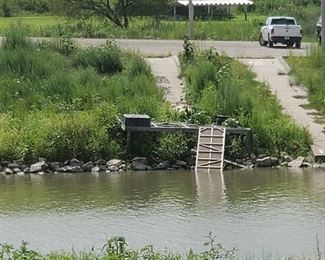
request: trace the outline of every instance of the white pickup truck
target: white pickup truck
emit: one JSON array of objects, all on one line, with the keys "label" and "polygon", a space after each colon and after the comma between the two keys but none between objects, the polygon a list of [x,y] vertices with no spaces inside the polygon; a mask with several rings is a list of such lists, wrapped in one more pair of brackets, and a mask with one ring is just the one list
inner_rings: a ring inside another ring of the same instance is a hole
[{"label": "white pickup truck", "polygon": [[302,33],[302,29],[300,25],[297,25],[296,20],[292,17],[270,17],[266,20],[265,24],[261,24],[262,26],[259,38],[259,42],[261,46],[266,46],[273,47],[273,45],[278,43],[285,44],[289,47],[293,47],[294,44],[296,48],[301,48]]}]

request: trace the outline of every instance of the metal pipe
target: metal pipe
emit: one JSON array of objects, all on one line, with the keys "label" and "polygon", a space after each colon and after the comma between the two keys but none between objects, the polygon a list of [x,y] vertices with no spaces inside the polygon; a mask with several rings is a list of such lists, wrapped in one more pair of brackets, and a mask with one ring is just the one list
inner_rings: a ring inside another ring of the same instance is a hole
[{"label": "metal pipe", "polygon": [[194,30],[193,26],[194,28],[193,22],[194,24],[194,9],[192,0],[189,0],[189,39],[192,40],[194,39]]},{"label": "metal pipe", "polygon": [[322,0],[321,5],[321,9],[322,25],[321,33],[322,41],[322,47],[325,48],[325,0]]}]

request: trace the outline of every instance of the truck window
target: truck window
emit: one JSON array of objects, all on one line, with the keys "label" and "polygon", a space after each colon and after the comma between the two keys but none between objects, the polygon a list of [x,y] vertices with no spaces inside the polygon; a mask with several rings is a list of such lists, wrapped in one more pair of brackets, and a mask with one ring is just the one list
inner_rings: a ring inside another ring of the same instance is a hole
[{"label": "truck window", "polygon": [[292,19],[280,18],[278,19],[272,19],[271,24],[272,25],[295,25],[295,21]]}]

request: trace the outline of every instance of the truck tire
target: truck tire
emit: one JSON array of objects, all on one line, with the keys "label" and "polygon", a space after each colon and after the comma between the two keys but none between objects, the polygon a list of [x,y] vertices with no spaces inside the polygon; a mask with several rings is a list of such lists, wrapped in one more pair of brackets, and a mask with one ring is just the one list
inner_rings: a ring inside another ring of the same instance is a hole
[{"label": "truck tire", "polygon": [[268,38],[268,44],[270,48],[273,47],[273,42],[271,41],[269,35]]},{"label": "truck tire", "polygon": [[301,42],[296,42],[295,45],[296,48],[299,49],[301,48]]},{"label": "truck tire", "polygon": [[265,41],[264,40],[262,34],[260,34],[259,38],[259,42],[260,46],[267,46],[267,42]]}]

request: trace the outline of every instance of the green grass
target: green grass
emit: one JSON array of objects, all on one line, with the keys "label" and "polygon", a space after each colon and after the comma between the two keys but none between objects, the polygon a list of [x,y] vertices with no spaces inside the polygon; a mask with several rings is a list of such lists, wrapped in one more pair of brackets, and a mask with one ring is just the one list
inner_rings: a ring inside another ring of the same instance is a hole
[{"label": "green grass", "polygon": [[[255,154],[266,154],[279,156],[284,152],[295,156],[304,155],[308,153],[311,140],[307,130],[296,125],[292,119],[282,113],[282,110],[276,99],[271,93],[267,86],[254,80],[255,76],[242,64],[236,61],[226,57],[220,56],[213,50],[197,52],[191,55],[181,56],[182,61],[183,73],[187,82],[187,96],[193,107],[193,112],[189,116],[195,120],[199,120],[203,123],[209,123],[213,122],[218,114],[227,115],[234,119],[231,123],[251,128],[253,133],[253,147]],[[235,149],[231,153],[238,154],[238,140],[235,140],[231,149]]]},{"label": "green grass", "polygon": [[308,98],[310,102],[312,107],[318,109],[324,116],[325,112],[325,52],[319,47],[317,47],[312,49],[307,57],[294,57],[292,56],[288,58],[288,62],[292,70],[292,73],[298,83],[306,87],[308,92]]},{"label": "green grass", "polygon": [[124,155],[124,136],[116,122],[116,116],[126,113],[134,113],[147,114],[154,118],[159,118],[169,119],[173,114],[168,104],[163,102],[163,94],[156,86],[156,81],[144,60],[132,53],[123,53],[112,41],[99,48],[78,49],[69,39],[59,40],[53,43],[46,43],[34,44],[25,37],[25,31],[20,27],[13,27],[6,33],[6,40],[0,49],[0,121],[4,125],[0,130],[0,160],[18,160],[32,161],[40,157],[62,161],[74,157],[84,160],[92,160],[98,158],[111,158]]},{"label": "green grass", "polygon": [[[110,23],[105,23],[97,18],[87,19],[67,19],[63,17],[46,15],[41,15],[37,16],[22,16],[5,18],[0,16],[0,35],[4,35],[5,31],[9,28],[11,24],[22,23],[29,27],[29,36],[58,37],[64,36],[92,38],[119,38],[142,39],[183,39],[188,32],[188,25],[186,20],[174,21],[173,19],[163,20],[158,24],[151,18],[131,18],[129,28],[126,29],[117,27]],[[228,40],[257,41],[259,33],[260,27],[259,23],[264,22],[267,16],[249,12],[247,21],[244,20],[244,15],[240,13],[235,15],[233,20],[229,21],[208,20],[197,20],[195,23],[195,38],[198,40]],[[277,14],[290,15],[296,16],[298,21],[302,26],[304,30],[304,41],[315,41],[315,24],[319,13],[317,8],[313,6],[305,9],[289,10],[290,11],[281,9]]]}]

